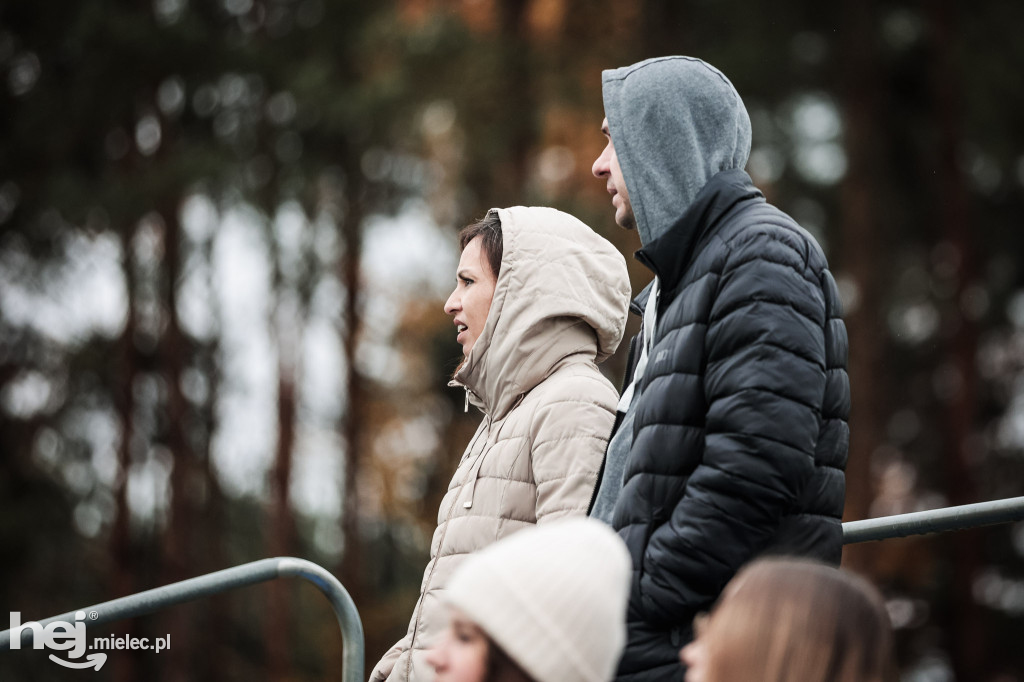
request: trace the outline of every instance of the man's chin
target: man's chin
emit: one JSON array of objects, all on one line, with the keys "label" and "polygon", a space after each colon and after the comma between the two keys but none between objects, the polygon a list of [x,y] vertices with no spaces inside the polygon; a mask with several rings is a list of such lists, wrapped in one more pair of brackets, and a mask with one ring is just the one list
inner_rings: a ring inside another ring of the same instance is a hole
[{"label": "man's chin", "polygon": [[615,217],[615,222],[621,227],[627,230],[636,230],[636,223],[635,218],[632,213],[627,213],[621,214],[617,213]]}]

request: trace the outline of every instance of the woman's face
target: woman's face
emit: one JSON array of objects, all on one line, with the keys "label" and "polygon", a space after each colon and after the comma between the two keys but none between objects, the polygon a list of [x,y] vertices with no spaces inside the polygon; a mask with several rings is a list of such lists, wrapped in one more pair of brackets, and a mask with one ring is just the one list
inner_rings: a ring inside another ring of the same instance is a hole
[{"label": "woman's face", "polygon": [[426,662],[435,669],[435,682],[483,682],[486,676],[489,643],[484,633],[461,612],[452,608],[449,626],[436,646],[427,652]]},{"label": "woman's face", "polygon": [[496,277],[492,271],[483,252],[481,237],[476,237],[468,243],[462,253],[457,273],[457,285],[445,304],[444,309],[446,313],[453,316],[457,331],[457,340],[462,346],[464,355],[468,356],[472,348],[482,331],[486,322],[496,283]]}]

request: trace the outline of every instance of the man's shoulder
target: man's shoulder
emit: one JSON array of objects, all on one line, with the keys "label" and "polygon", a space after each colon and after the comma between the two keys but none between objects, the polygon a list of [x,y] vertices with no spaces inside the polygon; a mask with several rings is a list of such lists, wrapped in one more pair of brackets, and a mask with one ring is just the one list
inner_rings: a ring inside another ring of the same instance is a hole
[{"label": "man's shoulder", "polygon": [[737,252],[756,259],[768,259],[785,255],[798,258],[810,270],[818,273],[828,268],[827,260],[820,245],[813,235],[789,215],[774,205],[763,201],[750,203],[741,207],[724,217],[717,235],[720,247],[730,252]]}]

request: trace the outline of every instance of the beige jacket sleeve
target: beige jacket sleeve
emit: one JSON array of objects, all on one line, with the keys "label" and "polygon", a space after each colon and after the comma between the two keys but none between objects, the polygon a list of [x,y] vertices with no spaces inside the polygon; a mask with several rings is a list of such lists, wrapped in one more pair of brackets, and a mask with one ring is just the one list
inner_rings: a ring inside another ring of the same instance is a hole
[{"label": "beige jacket sleeve", "polygon": [[569,382],[556,382],[554,395],[547,396],[534,414],[531,425],[531,464],[537,488],[536,518],[539,524],[572,515],[585,515],[594,491],[605,452],[607,439],[614,422],[614,389],[602,379],[580,376]]},{"label": "beige jacket sleeve", "polygon": [[369,682],[383,682],[388,679],[392,672],[396,663],[403,652],[409,648],[411,639],[411,635],[407,634],[386,653],[376,665],[370,675]]}]

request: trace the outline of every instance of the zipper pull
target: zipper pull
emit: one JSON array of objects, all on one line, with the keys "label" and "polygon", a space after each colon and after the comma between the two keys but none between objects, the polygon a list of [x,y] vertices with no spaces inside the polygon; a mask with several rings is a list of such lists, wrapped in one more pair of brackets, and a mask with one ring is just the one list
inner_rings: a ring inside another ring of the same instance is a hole
[{"label": "zipper pull", "polygon": [[464,413],[468,413],[469,403],[469,393],[468,389],[465,389],[465,394]]}]

